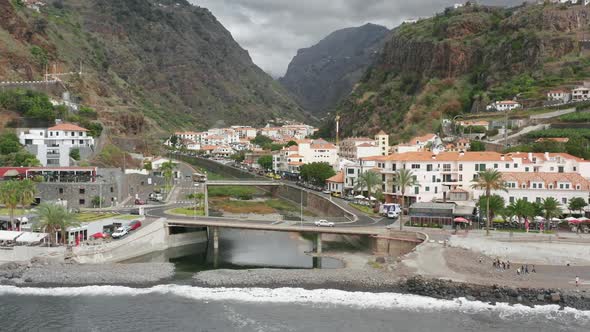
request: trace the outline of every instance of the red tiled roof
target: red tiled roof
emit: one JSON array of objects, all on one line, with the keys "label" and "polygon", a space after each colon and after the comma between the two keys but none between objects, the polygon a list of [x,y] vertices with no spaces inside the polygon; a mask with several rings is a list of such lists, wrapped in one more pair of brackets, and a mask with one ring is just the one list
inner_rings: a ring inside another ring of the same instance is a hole
[{"label": "red tiled roof", "polygon": [[554,138],[540,138],[535,141],[539,143],[540,143],[549,141],[561,143],[565,143],[569,142],[569,138],[565,137],[556,137]]},{"label": "red tiled roof", "polygon": [[344,183],[344,174],[343,172],[339,172],[334,176],[332,177],[327,179],[326,182],[340,183]]},{"label": "red tiled roof", "polygon": [[590,190],[590,182],[577,173],[561,173],[539,172],[503,172],[502,176],[505,181],[513,181],[518,182],[519,186],[514,189],[522,189],[521,184],[527,184],[527,190],[530,186],[530,182],[542,182],[546,184],[544,189],[548,189],[548,184],[553,184],[553,189],[558,189],[557,183],[562,182],[566,182],[571,183],[574,187],[569,189],[575,189],[575,185],[581,185],[580,190]]},{"label": "red tiled roof", "polygon": [[422,136],[418,136],[411,139],[408,144],[412,145],[417,144],[414,142],[425,142],[433,139],[437,136],[434,134],[430,133]]},{"label": "red tiled roof", "polygon": [[88,130],[84,128],[74,124],[68,123],[62,123],[49,128],[48,129],[48,130],[57,131],[88,131]]},{"label": "red tiled roof", "polygon": [[9,173],[14,173],[15,171],[19,174],[17,175],[25,175],[27,170],[30,168],[20,167],[0,167],[0,177],[11,176],[16,176],[11,174],[5,175],[7,172],[12,171]]}]

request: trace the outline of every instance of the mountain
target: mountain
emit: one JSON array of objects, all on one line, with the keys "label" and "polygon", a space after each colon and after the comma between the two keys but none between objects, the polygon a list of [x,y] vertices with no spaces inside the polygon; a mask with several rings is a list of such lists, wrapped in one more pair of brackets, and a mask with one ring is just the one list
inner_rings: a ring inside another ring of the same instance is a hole
[{"label": "mountain", "polygon": [[359,27],[342,29],[332,33],[317,44],[309,48],[300,49],[289,65],[287,72],[279,81],[285,88],[289,90],[303,108],[315,114],[322,114],[334,108],[343,98],[349,94],[371,62],[375,59],[382,47],[389,30],[385,27],[373,24],[367,24]]},{"label": "mountain", "polygon": [[39,11],[29,8],[24,0],[0,0],[0,81],[17,80],[37,80],[43,77],[45,66],[65,72],[82,70],[83,74],[63,76],[64,84],[72,94],[98,110],[100,120],[116,134],[131,135],[143,131],[185,129],[201,129],[217,124],[263,124],[270,120],[280,118],[304,120],[306,115],[281,86],[253,63],[248,53],[235,42],[231,35],[207,9],[194,6],[183,0],[45,0]]},{"label": "mountain", "polygon": [[[405,23],[394,29],[375,63],[368,69],[354,91],[337,109],[341,117],[341,127],[345,135],[362,135],[375,133],[381,129],[387,131],[394,141],[402,141],[416,135],[440,130],[440,118],[451,118],[460,114],[483,111],[490,101],[517,98],[528,106],[541,105],[547,90],[558,87],[570,87],[590,78],[590,44],[586,41],[590,28],[590,7],[578,5],[531,4],[512,8],[487,7],[478,5],[470,5],[457,9],[449,9],[433,17],[413,23]],[[323,134],[333,134],[333,123],[326,123],[323,128]]]}]

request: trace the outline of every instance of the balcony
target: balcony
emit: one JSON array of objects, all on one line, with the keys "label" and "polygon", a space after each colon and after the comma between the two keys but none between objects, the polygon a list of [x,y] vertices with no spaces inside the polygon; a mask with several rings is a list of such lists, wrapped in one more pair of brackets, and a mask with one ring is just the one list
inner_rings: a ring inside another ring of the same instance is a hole
[{"label": "balcony", "polygon": [[441,173],[445,174],[443,173],[458,173],[459,171],[459,170],[455,168],[456,169],[447,168],[443,168],[441,172]]}]

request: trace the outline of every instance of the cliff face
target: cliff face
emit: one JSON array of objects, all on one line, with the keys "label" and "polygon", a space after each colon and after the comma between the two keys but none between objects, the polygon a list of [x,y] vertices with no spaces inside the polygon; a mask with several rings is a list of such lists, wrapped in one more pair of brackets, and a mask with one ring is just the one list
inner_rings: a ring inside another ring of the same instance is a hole
[{"label": "cliff face", "polygon": [[[589,61],[581,39],[590,32],[590,7],[578,6],[531,5],[509,9],[474,6],[449,11],[412,24],[404,24],[393,31],[377,61],[369,68],[352,94],[344,101],[339,109],[343,129],[346,134],[371,134],[381,129],[388,131],[395,139],[402,140],[421,133],[438,130],[441,117],[449,117],[466,112],[481,112],[490,101],[518,96],[532,106],[544,99],[545,92],[553,87],[570,86],[590,77]],[[328,133],[334,124],[326,124],[324,133]]]},{"label": "cliff face", "polygon": [[185,128],[204,128],[217,123],[232,124],[261,124],[273,118],[304,119],[304,114],[283,88],[253,63],[247,52],[236,43],[230,34],[207,9],[192,6],[187,1],[153,0],[104,1],[60,0],[48,1],[38,14],[9,0],[0,0],[0,76],[0,80],[33,79],[41,78],[46,64],[56,64],[59,70],[76,71],[82,66],[84,75],[64,77],[68,89],[85,103],[98,108],[100,119],[116,133],[128,134],[128,122],[146,121],[146,128],[180,129]]},{"label": "cliff face", "polygon": [[350,93],[352,88],[358,81],[371,62],[376,58],[384,43],[389,30],[381,25],[367,24],[360,27],[343,29],[332,33],[317,44],[309,48],[299,50],[297,54],[292,60],[284,77],[280,79],[280,83],[294,95],[296,99],[303,108],[314,113],[324,113],[332,109],[346,96]]}]

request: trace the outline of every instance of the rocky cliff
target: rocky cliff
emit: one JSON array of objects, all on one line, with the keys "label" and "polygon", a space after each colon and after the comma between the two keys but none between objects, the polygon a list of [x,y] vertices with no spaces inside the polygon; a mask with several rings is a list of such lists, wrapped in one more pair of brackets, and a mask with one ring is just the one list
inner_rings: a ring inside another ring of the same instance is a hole
[{"label": "rocky cliff", "polygon": [[334,108],[346,96],[350,93],[352,88],[358,81],[371,62],[376,58],[384,43],[389,30],[381,25],[367,24],[360,27],[350,28],[339,30],[331,34],[312,47],[304,49],[300,49],[289,65],[287,73],[280,79],[280,83],[294,95],[296,99],[303,108],[317,114],[321,114]]},{"label": "rocky cliff", "polygon": [[271,119],[282,118],[304,119],[304,113],[281,86],[254,64],[246,51],[235,42],[230,34],[207,9],[194,6],[183,0],[100,0],[46,0],[39,13],[25,6],[23,1],[0,0],[0,81],[41,79],[46,67],[60,71],[78,71],[82,68],[83,75],[69,75],[63,77],[65,85],[72,94],[98,110],[100,119],[116,134],[133,135],[143,131],[204,128],[216,124],[262,124]]},{"label": "rocky cliff", "polygon": [[[352,94],[344,101],[339,109],[342,119],[342,128],[346,134],[372,134],[382,128],[389,132],[395,140],[403,140],[415,135],[439,130],[441,117],[449,118],[459,114],[484,110],[486,104],[494,100],[520,98],[524,104],[534,106],[545,98],[545,92],[554,87],[572,86],[590,77],[590,60],[583,40],[590,32],[590,7],[580,6],[566,6],[545,4],[523,6],[509,9],[474,5],[454,10],[448,10],[433,17],[397,27],[392,33],[377,61],[369,68]],[[327,134],[334,124],[328,123],[324,128]]]}]

